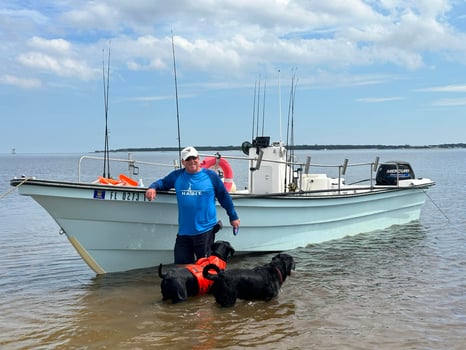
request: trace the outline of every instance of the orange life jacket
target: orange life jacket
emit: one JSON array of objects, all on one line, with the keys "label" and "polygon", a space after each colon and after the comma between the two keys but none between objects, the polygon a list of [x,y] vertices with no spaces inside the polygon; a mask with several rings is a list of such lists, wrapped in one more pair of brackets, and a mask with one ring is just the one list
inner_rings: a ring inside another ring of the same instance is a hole
[{"label": "orange life jacket", "polygon": [[199,286],[199,290],[198,295],[207,293],[209,289],[214,282],[203,277],[203,268],[209,264],[214,264],[218,266],[222,270],[226,268],[226,262],[218,257],[213,255],[210,256],[203,258],[198,259],[194,264],[185,265],[184,267],[188,269],[196,278]]}]

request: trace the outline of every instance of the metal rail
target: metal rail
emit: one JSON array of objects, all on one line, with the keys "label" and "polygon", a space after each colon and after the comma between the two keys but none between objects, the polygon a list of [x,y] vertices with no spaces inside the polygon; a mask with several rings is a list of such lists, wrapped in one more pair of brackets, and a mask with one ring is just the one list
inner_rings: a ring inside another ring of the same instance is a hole
[{"label": "metal rail", "polygon": [[[176,169],[180,167],[175,159],[174,164],[157,163],[151,162],[140,161],[134,160],[131,153],[128,153],[128,159],[114,158],[106,158],[110,161],[124,163],[128,163],[128,169],[131,175],[138,175],[139,171],[137,164],[144,165],[148,165],[162,167],[170,167]],[[102,157],[83,155],[85,156],[80,157],[78,164],[78,182],[80,182],[81,176],[81,164],[84,159],[103,160],[105,159]]]}]

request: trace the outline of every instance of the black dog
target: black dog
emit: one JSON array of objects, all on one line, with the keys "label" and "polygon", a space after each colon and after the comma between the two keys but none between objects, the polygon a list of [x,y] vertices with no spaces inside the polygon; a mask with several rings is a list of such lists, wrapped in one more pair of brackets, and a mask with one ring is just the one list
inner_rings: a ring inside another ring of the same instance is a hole
[{"label": "black dog", "polygon": [[[262,266],[251,269],[231,269],[223,271],[215,265],[208,265],[204,267],[203,274],[205,278],[214,281],[211,290],[216,300],[222,306],[233,306],[238,298],[248,300],[269,300],[277,296],[282,284],[295,268],[295,264],[294,260],[290,255],[282,253],[274,256],[271,262]],[[211,273],[210,270],[214,270],[216,274]]]},{"label": "black dog", "polygon": [[164,274],[162,272],[162,263],[159,267],[159,275],[162,279],[161,284],[161,289],[163,300],[171,299],[173,303],[177,303],[183,301],[189,296],[194,296],[207,293],[213,282],[204,278],[202,274],[203,272],[203,267],[209,264],[224,269],[229,255],[233,255],[235,251],[232,247],[229,242],[223,241],[217,241],[212,245],[211,252],[211,256],[198,259],[195,264],[189,264],[169,271]]}]

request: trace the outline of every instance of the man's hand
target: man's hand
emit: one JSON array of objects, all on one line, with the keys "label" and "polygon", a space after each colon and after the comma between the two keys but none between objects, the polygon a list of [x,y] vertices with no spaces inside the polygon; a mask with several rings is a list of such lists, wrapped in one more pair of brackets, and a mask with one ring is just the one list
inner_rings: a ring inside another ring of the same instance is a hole
[{"label": "man's hand", "polygon": [[150,201],[154,200],[156,197],[156,190],[152,188],[148,188],[150,189],[147,189],[145,194],[146,198]]}]

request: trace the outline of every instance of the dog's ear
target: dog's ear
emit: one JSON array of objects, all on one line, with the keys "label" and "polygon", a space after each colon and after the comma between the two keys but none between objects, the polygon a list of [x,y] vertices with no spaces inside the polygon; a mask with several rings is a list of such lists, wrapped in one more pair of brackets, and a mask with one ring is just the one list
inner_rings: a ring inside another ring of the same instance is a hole
[{"label": "dog's ear", "polygon": [[163,277],[164,279],[166,275],[164,274],[162,274],[162,264],[160,264],[158,270],[159,277],[163,279]]},{"label": "dog's ear", "polygon": [[287,263],[285,263],[288,276],[290,276],[292,270],[295,270],[296,264],[292,256],[286,255],[285,260],[283,260]]}]

